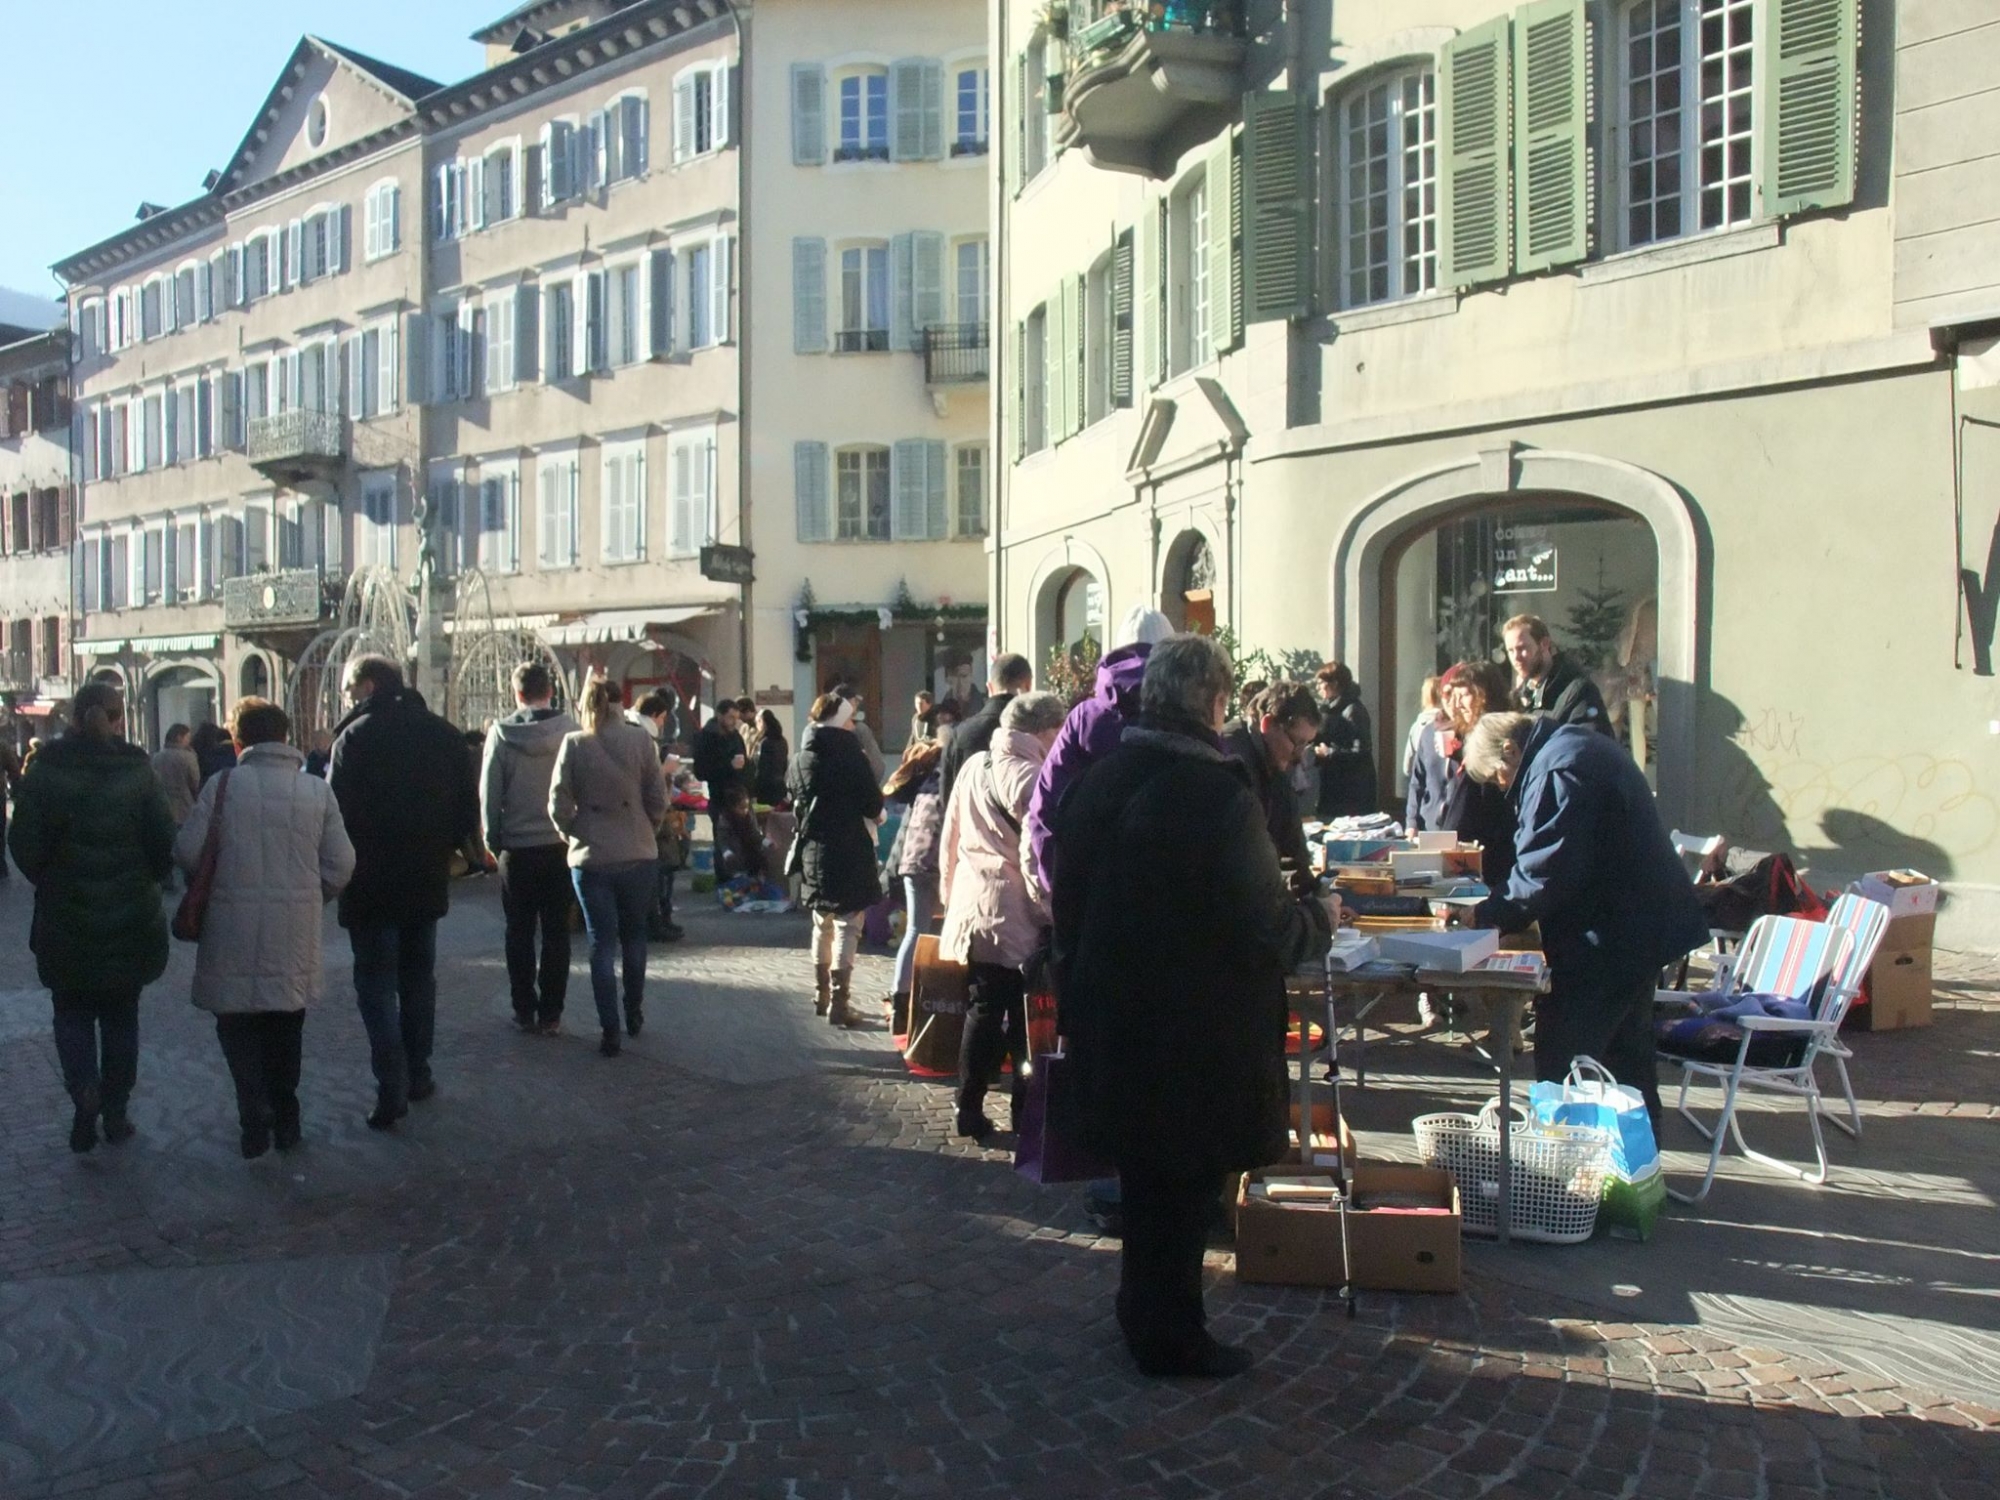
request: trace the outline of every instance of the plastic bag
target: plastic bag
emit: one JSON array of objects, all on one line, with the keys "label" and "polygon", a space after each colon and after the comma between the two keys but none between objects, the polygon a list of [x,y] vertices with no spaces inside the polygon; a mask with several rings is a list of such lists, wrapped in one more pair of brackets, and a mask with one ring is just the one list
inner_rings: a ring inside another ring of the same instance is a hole
[{"label": "plastic bag", "polygon": [[1636,1089],[1617,1083],[1599,1062],[1579,1055],[1564,1083],[1537,1082],[1530,1090],[1530,1106],[1537,1120],[1605,1131],[1611,1142],[1611,1171],[1607,1173],[1599,1220],[1612,1234],[1648,1240],[1667,1196],[1657,1145],[1642,1097]]}]

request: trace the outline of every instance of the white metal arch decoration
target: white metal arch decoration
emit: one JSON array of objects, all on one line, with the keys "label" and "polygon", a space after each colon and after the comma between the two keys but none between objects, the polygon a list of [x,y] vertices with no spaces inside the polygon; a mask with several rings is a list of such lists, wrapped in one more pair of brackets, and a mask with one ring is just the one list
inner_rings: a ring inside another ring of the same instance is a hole
[{"label": "white metal arch decoration", "polygon": [[1328,595],[1333,651],[1367,681],[1381,682],[1382,642],[1379,627],[1383,576],[1390,549],[1403,538],[1484,501],[1523,491],[1568,493],[1604,501],[1647,522],[1657,547],[1659,681],[1659,802],[1669,821],[1685,816],[1696,775],[1695,688],[1698,667],[1700,542],[1696,519],[1678,489],[1662,476],[1631,464],[1593,454],[1530,449],[1507,444],[1410,475],[1367,498],[1351,515],[1331,557]]}]

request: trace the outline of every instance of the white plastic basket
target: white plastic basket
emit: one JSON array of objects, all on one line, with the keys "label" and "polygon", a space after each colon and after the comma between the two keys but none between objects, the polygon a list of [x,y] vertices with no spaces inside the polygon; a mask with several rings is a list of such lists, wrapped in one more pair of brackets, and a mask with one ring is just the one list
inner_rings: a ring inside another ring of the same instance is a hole
[{"label": "white plastic basket", "polygon": [[[1592,1236],[1612,1154],[1606,1132],[1536,1123],[1521,1104],[1514,1104],[1511,1124],[1510,1234],[1521,1239],[1558,1243],[1580,1242]],[[1499,1143],[1498,1100],[1489,1101],[1479,1114],[1443,1113],[1422,1116],[1413,1121],[1412,1132],[1427,1165],[1450,1172],[1459,1187],[1465,1233],[1497,1234]]]}]

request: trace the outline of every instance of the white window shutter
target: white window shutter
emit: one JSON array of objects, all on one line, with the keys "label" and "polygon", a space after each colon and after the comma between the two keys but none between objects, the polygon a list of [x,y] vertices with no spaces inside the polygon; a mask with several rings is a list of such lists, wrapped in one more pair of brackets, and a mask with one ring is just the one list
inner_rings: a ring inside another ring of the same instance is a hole
[{"label": "white window shutter", "polygon": [[328,229],[328,266],[330,274],[342,274],[348,269],[349,251],[349,237],[351,225],[351,205],[342,203],[332,211]]},{"label": "white window shutter", "polygon": [[927,58],[921,65],[922,115],[921,157],[925,160],[938,160],[944,156],[945,125],[944,74],[942,62]]},{"label": "white window shutter", "polygon": [[606,113],[600,110],[590,116],[587,123],[586,171],[585,190],[597,190],[605,186],[609,180],[608,171],[608,125]]},{"label": "white window shutter", "polygon": [[731,236],[721,235],[712,242],[710,276],[711,313],[710,322],[713,344],[729,343],[731,337],[730,317],[731,301],[731,253],[733,241]]},{"label": "white window shutter", "polygon": [[632,514],[632,542],[631,555],[636,560],[643,560],[647,554],[648,514],[647,463],[645,451],[643,446],[631,456],[629,487],[629,503]]},{"label": "white window shutter", "polygon": [[793,239],[794,344],[796,353],[822,353],[828,350],[826,273],[827,245],[823,238],[802,237]]},{"label": "white window shutter", "polygon": [[891,243],[891,311],[890,345],[892,350],[910,350],[916,347],[914,236],[908,233],[894,236]]},{"label": "white window shutter", "polygon": [[731,142],[730,123],[731,119],[732,69],[727,63],[715,67],[712,77],[711,94],[711,144],[714,149],[722,149]]},{"label": "white window shutter", "polygon": [[687,161],[694,153],[695,143],[696,102],[693,73],[687,73],[677,78],[673,85],[674,114],[672,152],[675,163]]},{"label": "white window shutter", "polygon": [[672,453],[673,494],[672,499],[672,536],[670,550],[675,554],[686,555],[694,551],[694,463],[695,443],[683,441],[675,444]]},{"label": "white window shutter", "polygon": [[404,386],[409,404],[419,405],[429,398],[425,382],[425,357],[428,351],[429,326],[423,313],[413,311],[407,315],[407,334],[403,342],[404,358],[406,368]]},{"label": "white window shutter", "polygon": [[372,261],[384,253],[382,241],[383,223],[383,194],[378,187],[369,191],[364,199],[364,259]]},{"label": "white window shutter", "polygon": [[284,252],[281,257],[284,261],[283,285],[287,291],[303,281],[304,228],[303,221],[294,219],[287,226]]},{"label": "white window shutter", "polygon": [[516,368],[514,374],[517,382],[532,382],[537,378],[539,353],[538,330],[539,286],[523,282],[515,291],[514,331]]},{"label": "white window shutter", "polygon": [[476,392],[480,319],[480,311],[469,303],[461,303],[457,311],[457,366],[455,392],[460,399],[471,398]]},{"label": "white window shutter", "polygon": [[573,375],[580,376],[589,373],[589,321],[590,273],[578,272],[573,279],[572,288],[570,330],[571,348],[570,367]]},{"label": "white window shutter", "polygon": [[343,340],[342,347],[347,369],[347,411],[349,416],[358,420],[368,415],[365,402],[366,362],[363,356],[362,336],[356,333]]},{"label": "white window shutter", "polygon": [[215,260],[212,256],[209,260],[198,262],[195,268],[195,313],[197,322],[207,322],[212,320],[215,314],[213,295],[215,268]]},{"label": "white window shutter", "polygon": [[793,160],[795,164],[816,166],[823,163],[826,155],[825,132],[825,108],[826,78],[824,69],[819,64],[799,63],[791,67]]},{"label": "white window shutter", "polygon": [[490,222],[486,195],[487,189],[487,163],[483,157],[473,159],[466,164],[466,218],[472,230],[484,229]]},{"label": "white window shutter", "polygon": [[601,555],[607,561],[619,561],[623,550],[624,466],[622,460],[614,458],[603,463],[601,474],[600,515]]},{"label": "white window shutter", "polygon": [[556,167],[556,148],[554,144],[555,122],[545,122],[540,130],[537,148],[541,165],[540,201],[539,207],[546,209],[557,199],[556,186],[559,174]]},{"label": "white window shutter", "polygon": [[926,444],[921,440],[901,440],[894,444],[891,454],[891,535],[893,540],[917,540],[926,536],[927,523],[925,462]]},{"label": "white window shutter", "polygon": [[794,444],[795,470],[795,500],[798,541],[815,542],[832,540],[832,521],[828,500],[829,448],[825,442],[799,441]]},{"label": "white window shutter", "polygon": [[923,102],[924,60],[912,58],[893,62],[890,72],[891,148],[893,161],[911,161],[922,159],[924,139]]}]

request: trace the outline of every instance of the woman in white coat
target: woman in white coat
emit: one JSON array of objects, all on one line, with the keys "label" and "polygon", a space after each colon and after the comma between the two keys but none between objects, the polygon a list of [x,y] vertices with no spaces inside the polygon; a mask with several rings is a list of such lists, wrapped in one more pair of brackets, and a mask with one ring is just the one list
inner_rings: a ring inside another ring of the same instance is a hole
[{"label": "woman in white coat", "polygon": [[288,743],[290,720],[278,705],[250,696],[237,701],[229,728],[239,756],[236,766],[210,779],[179,833],[174,857],[191,876],[198,867],[211,824],[219,820],[218,856],[197,955],[192,997],[195,1005],[216,1014],[218,1038],[236,1089],[243,1156],[257,1158],[275,1144],[282,1151],[299,1144],[301,1126],[297,1094],[304,1012],[323,995],[322,908],[347,885],[356,859],[334,795],[324,778],[303,775],[304,755]]}]

